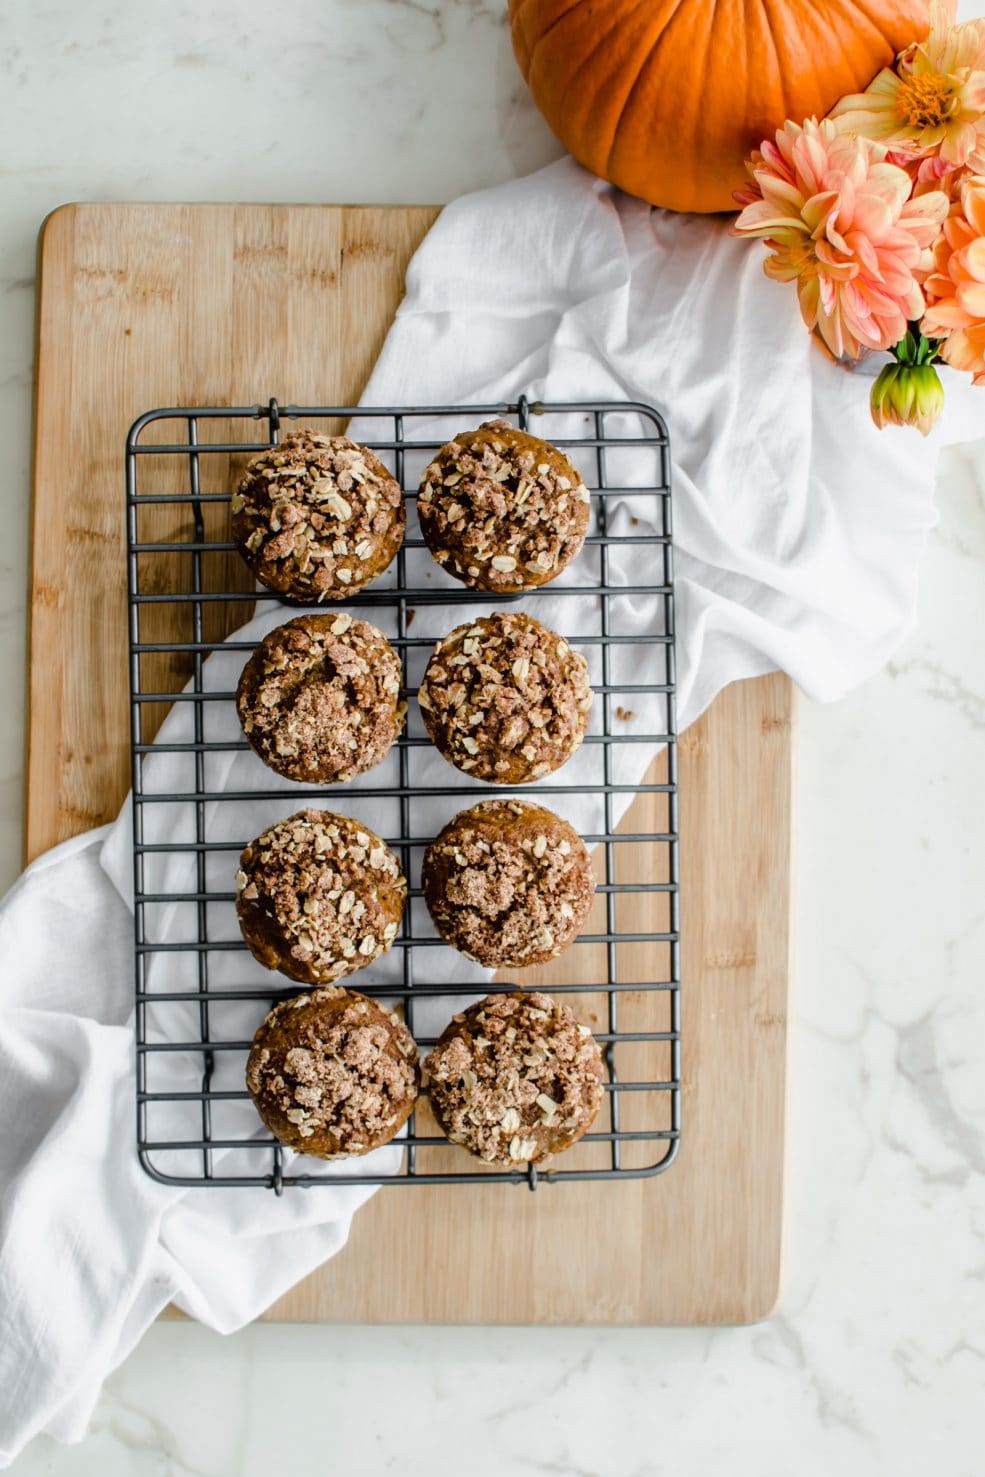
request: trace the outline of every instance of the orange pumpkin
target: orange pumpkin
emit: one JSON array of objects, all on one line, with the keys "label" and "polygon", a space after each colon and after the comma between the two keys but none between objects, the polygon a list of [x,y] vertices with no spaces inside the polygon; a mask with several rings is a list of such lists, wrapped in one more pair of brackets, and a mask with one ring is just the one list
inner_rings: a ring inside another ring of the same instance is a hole
[{"label": "orange pumpkin", "polygon": [[513,46],[522,71],[547,122],[569,151],[591,171],[649,202],[680,211],[708,212],[733,209],[732,191],[744,182],[743,162],[753,147],[785,121],[824,116],[842,95],[862,90],[904,45],[927,36],[930,10],[924,0],[657,0],[509,0]]}]

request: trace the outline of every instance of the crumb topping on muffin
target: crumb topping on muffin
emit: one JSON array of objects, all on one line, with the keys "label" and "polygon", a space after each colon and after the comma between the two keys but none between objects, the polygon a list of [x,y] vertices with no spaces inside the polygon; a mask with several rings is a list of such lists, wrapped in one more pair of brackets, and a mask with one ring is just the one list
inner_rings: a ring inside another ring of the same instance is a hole
[{"label": "crumb topping on muffin", "polygon": [[423,892],[431,917],[445,941],[487,967],[526,967],[556,957],[574,940],[590,913],[596,886],[587,847],[569,824],[544,807],[513,799],[484,801],[456,816],[426,849],[422,871]]},{"label": "crumb topping on muffin", "polygon": [[588,1027],[580,1024],[566,1005],[539,992],[491,995],[455,1017],[423,1064],[431,1104],[445,1135],[484,1161],[510,1164],[541,1163],[575,1143],[592,1124],[604,1100],[604,1074],[600,1051]]},{"label": "crumb topping on muffin", "polygon": [[458,627],[436,645],[417,696],[428,732],[443,755],[459,769],[491,783],[520,784],[534,780],[560,767],[578,747],[586,732],[592,699],[587,662],[558,635],[522,612],[498,613]]},{"label": "crumb topping on muffin", "polygon": [[252,458],[231,501],[233,537],[259,580],[268,588],[300,600],[344,599],[366,585],[387,567],[403,542],[406,515],[400,486],[375,454],[345,436],[327,437],[304,427],[286,436],[280,444]]},{"label": "crumb topping on muffin", "polygon": [[336,614],[300,616],[269,633],[259,644],[243,671],[237,693],[237,709],[248,743],[271,768],[288,778],[306,782],[342,783],[382,761],[396,740],[406,713],[406,703],[399,700],[402,672],[399,658],[383,634],[370,624],[341,611]]},{"label": "crumb topping on muffin", "polygon": [[416,1043],[399,1017],[365,995],[332,986],[276,1004],[257,1031],[247,1065],[246,1084],[264,1122],[284,1142],[302,1152],[328,1158],[363,1154],[391,1140],[408,1117],[419,1090],[420,1072]]},{"label": "crumb topping on muffin", "polygon": [[406,883],[394,854],[380,838],[356,821],[334,813],[308,809],[274,825],[245,848],[236,877],[238,915],[245,940],[260,962],[307,983],[328,983],[364,967],[389,950],[398,931],[406,897]]},{"label": "crumb topping on muffin", "polygon": [[468,585],[500,593],[513,592],[541,585],[556,577],[582,547],[588,526],[590,495],[579,473],[556,447],[496,419],[471,432],[460,433],[442,449],[424,472],[417,500],[421,529],[436,561]]}]

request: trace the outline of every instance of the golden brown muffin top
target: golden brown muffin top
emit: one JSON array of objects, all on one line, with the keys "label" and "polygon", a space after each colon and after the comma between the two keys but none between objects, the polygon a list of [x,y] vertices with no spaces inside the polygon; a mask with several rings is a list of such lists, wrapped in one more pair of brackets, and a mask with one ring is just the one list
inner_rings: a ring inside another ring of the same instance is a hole
[{"label": "golden brown muffin top", "polygon": [[588,850],[571,825],[546,808],[518,799],[484,801],[454,817],[427,849],[423,865],[423,889],[429,911],[444,940],[487,967],[526,967],[555,957],[574,940],[590,912],[596,888]]},{"label": "golden brown muffin top", "polygon": [[347,437],[329,437],[303,427],[251,460],[231,501],[233,536],[257,577],[267,587],[301,600],[346,599],[385,569],[401,545],[406,519],[400,486],[375,454]]},{"label": "golden brown muffin top", "polygon": [[369,963],[388,951],[398,930],[407,886],[396,858],[386,843],[357,821],[331,812],[307,809],[275,824],[245,848],[236,877],[238,914],[248,943],[254,948],[253,934],[266,941],[272,938],[284,958],[278,966],[291,973],[290,964],[303,971],[297,978],[337,978]]},{"label": "golden brown muffin top", "polygon": [[436,644],[417,698],[430,736],[446,758],[464,772],[493,783],[524,784],[556,769],[570,757],[585,736],[592,699],[587,663],[563,638],[520,611],[485,616],[459,627]]},{"label": "golden brown muffin top", "polygon": [[401,1019],[366,996],[330,986],[277,1004],[258,1029],[247,1065],[246,1084],[264,1121],[280,1140],[300,1151],[328,1158],[364,1153],[389,1141],[409,1115],[418,1091],[420,1073],[415,1042]]},{"label": "golden brown muffin top", "polygon": [[454,1018],[423,1065],[432,1107],[447,1136],[484,1161],[510,1164],[541,1163],[576,1142],[593,1122],[604,1098],[601,1052],[588,1027],[578,1023],[568,1006],[539,992],[490,995]]},{"label": "golden brown muffin top", "polygon": [[422,531],[436,561],[468,585],[502,594],[540,586],[557,576],[582,547],[589,522],[590,495],[578,471],[557,448],[499,419],[459,434],[438,453],[423,475],[418,498],[418,510]]},{"label": "golden brown muffin top", "polygon": [[401,728],[407,705],[399,701],[402,674],[400,660],[383,634],[369,623],[343,613],[300,616],[264,636],[243,670],[237,693],[237,712],[250,745],[273,770],[293,780],[340,784],[380,762],[389,751]]}]

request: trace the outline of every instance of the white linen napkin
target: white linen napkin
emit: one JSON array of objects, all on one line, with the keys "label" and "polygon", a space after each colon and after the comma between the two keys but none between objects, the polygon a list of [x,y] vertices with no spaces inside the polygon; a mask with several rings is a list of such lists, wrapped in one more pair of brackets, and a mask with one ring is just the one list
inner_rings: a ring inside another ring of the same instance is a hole
[{"label": "white linen napkin", "polygon": [[[669,421],[673,454],[678,612],[679,722],[686,727],[728,682],[782,667],[819,700],[837,698],[886,662],[913,620],[919,552],[934,518],[933,477],[939,447],[982,428],[985,399],[948,374],[948,424],[926,443],[914,431],[877,433],[869,421],[867,370],[846,374],[813,348],[798,317],[795,294],[763,277],[761,251],[728,236],[728,221],[655,212],[563,161],[527,179],[463,199],[447,208],[411,264],[404,302],[365,393],[364,404],[476,403],[529,397],[547,400],[634,399],[655,404]],[[101,1383],[169,1299],[221,1332],[240,1327],[345,1242],[353,1213],[369,1192],[346,1184],[276,1197],[264,1190],[184,1190],[152,1182],[136,1163],[134,1132],[129,824],[126,810],[118,823],[57,847],[29,869],[1,906],[0,1183],[0,1464],[7,1464],[37,1431],[80,1440]],[[274,785],[252,754],[215,755],[210,784]],[[576,596],[533,606],[539,618],[566,630],[593,598]],[[234,686],[243,655],[220,651],[206,663],[207,681],[221,691]],[[148,782],[167,788],[183,756],[157,755],[147,762]],[[285,802],[255,807],[244,837],[296,805],[285,781]],[[187,924],[179,906],[153,920],[159,937],[180,938]],[[352,787],[351,810],[393,836],[397,828],[358,804],[359,782]],[[268,608],[243,634],[258,635],[287,616]],[[641,776],[654,747],[643,744],[624,759]],[[641,603],[635,613],[640,629],[655,629],[656,611]],[[171,736],[191,720],[179,704],[166,722]],[[437,755],[418,750],[432,774],[451,775]],[[574,822],[590,830],[591,816],[566,808]],[[654,713],[641,713],[637,723],[659,732]],[[236,731],[228,706],[216,720]],[[459,808],[451,795],[436,822]],[[170,883],[181,861],[161,864]]]}]

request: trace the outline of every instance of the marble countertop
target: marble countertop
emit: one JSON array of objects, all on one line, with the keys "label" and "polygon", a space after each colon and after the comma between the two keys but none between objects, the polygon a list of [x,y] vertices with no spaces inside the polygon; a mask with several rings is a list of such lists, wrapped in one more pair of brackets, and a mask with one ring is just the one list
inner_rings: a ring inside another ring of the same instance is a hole
[{"label": "marble countertop", "polygon": [[[980,1473],[985,1383],[985,912],[981,861],[985,779],[985,446],[948,455],[940,470],[940,524],[927,549],[917,624],[889,669],[836,708],[801,707],[796,904],[797,963],[791,1027],[787,1287],[780,1314],[761,1326],[731,1330],[362,1329],[256,1326],[226,1341],[191,1325],[159,1324],[107,1385],[86,1442],[70,1450],[40,1439],[14,1464],[17,1474],[212,1474],[241,1477],[273,1471],[425,1474],[465,1468],[476,1477],[714,1477],[726,1471],[765,1477],[865,1477],[933,1470],[959,1477]],[[560,153],[526,96],[509,51],[503,0],[296,0],[290,5],[51,0],[45,7],[10,0],[0,33],[0,424],[7,452],[0,478],[0,675],[12,698],[0,706],[0,882],[14,878],[19,863],[34,257],[38,226],[48,210],[72,198],[401,202],[440,201],[530,170]]]}]

